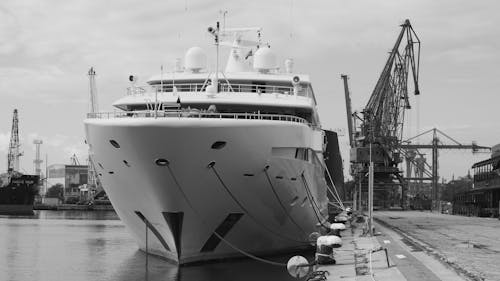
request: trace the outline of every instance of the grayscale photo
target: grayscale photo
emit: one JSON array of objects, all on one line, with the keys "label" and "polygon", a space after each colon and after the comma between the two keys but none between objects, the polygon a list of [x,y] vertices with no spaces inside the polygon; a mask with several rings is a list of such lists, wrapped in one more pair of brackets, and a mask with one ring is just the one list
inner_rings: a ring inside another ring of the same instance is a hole
[{"label": "grayscale photo", "polygon": [[499,104],[500,22],[498,1],[442,0],[377,1],[299,0],[252,1],[180,0],[173,1],[97,0],[1,0],[0,5],[0,281],[421,281],[500,281],[500,126],[495,119]]}]

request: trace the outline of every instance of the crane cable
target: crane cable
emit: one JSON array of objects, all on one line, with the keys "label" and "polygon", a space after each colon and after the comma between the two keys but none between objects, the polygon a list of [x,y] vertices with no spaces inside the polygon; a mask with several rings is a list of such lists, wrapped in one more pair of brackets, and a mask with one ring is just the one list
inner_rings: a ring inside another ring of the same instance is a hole
[{"label": "crane cable", "polygon": [[[242,254],[243,255],[255,260],[271,265],[275,266],[286,267],[288,264],[276,262],[259,257],[245,251],[234,245],[228,241],[223,237],[215,231],[212,232],[216,237],[222,241],[234,250]],[[181,187],[170,166],[170,162],[165,166],[167,166],[168,170],[178,189],[184,198],[186,202],[192,210],[195,215],[199,217],[200,221],[204,224],[209,228],[209,224],[206,221],[194,207],[194,206],[188,198],[188,197],[185,193]]]},{"label": "crane cable", "polygon": [[302,241],[296,240],[283,235],[280,233],[275,231],[263,224],[258,221],[241,203],[229,189],[222,179],[221,177],[215,168],[215,162],[211,162],[208,166],[214,173],[218,179],[225,190],[239,207],[258,225],[265,229],[269,232],[274,234],[277,236],[287,240],[299,243],[308,244],[310,243],[305,243]]}]

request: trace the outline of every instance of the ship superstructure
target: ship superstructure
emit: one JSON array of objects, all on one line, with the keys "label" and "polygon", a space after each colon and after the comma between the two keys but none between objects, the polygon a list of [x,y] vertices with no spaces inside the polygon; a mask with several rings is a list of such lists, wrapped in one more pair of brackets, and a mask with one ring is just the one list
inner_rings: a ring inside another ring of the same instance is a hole
[{"label": "ship superstructure", "polygon": [[[207,56],[201,48],[195,47],[188,50],[184,59],[184,68],[178,66],[175,72],[155,75],[148,80],[146,86],[138,86],[136,77],[130,76],[131,85],[125,96],[112,104],[121,111],[89,114],[85,122],[87,142],[100,179],[115,209],[143,250],[182,263],[233,257],[244,254],[263,255],[310,248],[309,236],[325,223],[327,212],[327,182],[329,178],[323,157],[325,146],[325,132],[321,129],[313,90],[308,75],[293,73],[293,61],[286,60],[284,72],[279,70],[276,56],[269,46],[260,41],[261,28],[219,30],[218,26],[208,30],[214,35],[217,47],[227,45],[231,47],[225,71],[209,71],[206,66]],[[243,35],[254,31],[258,36],[254,42],[244,40]],[[221,39],[230,37],[234,41],[229,44]]]}]

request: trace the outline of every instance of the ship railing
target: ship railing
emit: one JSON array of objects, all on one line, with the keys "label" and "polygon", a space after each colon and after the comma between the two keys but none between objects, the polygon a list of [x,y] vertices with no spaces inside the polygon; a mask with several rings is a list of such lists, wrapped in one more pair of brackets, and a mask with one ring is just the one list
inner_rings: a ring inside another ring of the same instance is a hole
[{"label": "ship railing", "polygon": [[[183,92],[200,93],[205,92],[208,83],[167,83],[162,85],[160,84],[149,85],[146,87],[138,87],[134,86],[127,88],[127,95],[152,95],[156,93],[170,93],[174,92],[174,85],[177,92]],[[219,93],[247,93],[270,94],[279,94],[293,96],[294,94],[294,87],[286,86],[269,85],[261,84],[240,84],[221,82],[219,85]],[[312,94],[309,88],[305,86],[297,86],[296,92],[298,96],[311,97]]]},{"label": "ship railing", "polygon": [[102,119],[125,118],[187,118],[210,119],[235,119],[258,120],[263,120],[284,121],[304,124],[307,125],[311,125],[306,119],[292,115],[270,114],[257,112],[255,113],[222,113],[194,110],[161,110],[155,112],[154,110],[143,110],[141,111],[126,111],[106,112],[88,113],[86,118],[93,119]]}]

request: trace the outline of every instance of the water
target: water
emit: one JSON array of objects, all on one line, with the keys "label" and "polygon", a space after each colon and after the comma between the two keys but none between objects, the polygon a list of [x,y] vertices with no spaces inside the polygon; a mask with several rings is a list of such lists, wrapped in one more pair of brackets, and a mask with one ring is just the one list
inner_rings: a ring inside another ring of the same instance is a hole
[{"label": "water", "polygon": [[[146,276],[145,254],[139,250],[132,238],[114,212],[70,211],[37,211],[34,217],[24,217],[0,216],[0,281],[44,281],[73,280],[131,281],[144,280],[155,281],[159,280],[196,281],[237,280],[241,281],[268,280],[297,280],[290,277],[284,268],[269,265],[246,259],[242,259],[229,262],[182,267],[178,267],[163,260],[150,256],[148,270]],[[273,258],[285,263],[288,257]]]}]

